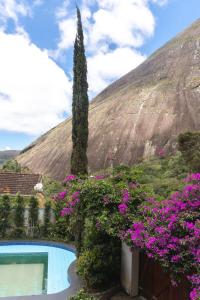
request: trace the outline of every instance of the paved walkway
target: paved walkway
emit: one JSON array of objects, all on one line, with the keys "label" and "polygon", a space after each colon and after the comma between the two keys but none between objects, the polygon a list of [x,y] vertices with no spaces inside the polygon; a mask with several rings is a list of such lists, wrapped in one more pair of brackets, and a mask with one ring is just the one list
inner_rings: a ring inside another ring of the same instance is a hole
[{"label": "paved walkway", "polygon": [[138,297],[130,297],[125,294],[126,293],[120,292],[119,293],[112,297],[111,300],[142,300],[142,298]]}]

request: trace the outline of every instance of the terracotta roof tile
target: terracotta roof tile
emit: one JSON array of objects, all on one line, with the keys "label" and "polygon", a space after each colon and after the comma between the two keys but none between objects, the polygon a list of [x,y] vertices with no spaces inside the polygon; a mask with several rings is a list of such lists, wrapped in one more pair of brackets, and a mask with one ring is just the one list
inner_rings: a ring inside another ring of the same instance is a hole
[{"label": "terracotta roof tile", "polygon": [[14,195],[18,193],[18,192],[22,195],[29,195],[33,194],[34,188],[35,185],[41,181],[41,175],[37,174],[30,174],[12,173],[8,173],[0,172],[0,194],[8,193]]}]

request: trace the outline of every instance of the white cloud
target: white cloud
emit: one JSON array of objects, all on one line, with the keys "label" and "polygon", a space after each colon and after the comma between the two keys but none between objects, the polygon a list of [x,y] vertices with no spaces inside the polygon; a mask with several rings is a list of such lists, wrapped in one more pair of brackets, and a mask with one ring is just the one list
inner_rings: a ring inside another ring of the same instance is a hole
[{"label": "white cloud", "polygon": [[33,0],[33,6],[40,6],[44,4],[44,0]]},{"label": "white cloud", "polygon": [[[146,39],[150,37],[154,34],[155,26],[155,19],[149,7],[149,0],[82,0],[81,10],[84,28],[85,43],[87,51],[89,85],[91,96],[99,92],[109,84],[134,68],[145,59],[146,56],[135,50],[145,43]],[[57,20],[60,32],[60,40],[58,44],[58,49],[53,54],[55,59],[62,58],[63,52],[73,47],[76,31],[76,17],[73,11],[70,15],[68,9],[68,1],[64,1],[63,5],[57,14]]]},{"label": "white cloud", "polygon": [[143,45],[145,38],[150,36],[154,33],[155,23],[154,18],[150,10],[147,5],[146,1],[140,0],[128,0],[124,1],[118,0],[99,0],[99,9],[93,15],[94,24],[91,28],[90,33],[90,42],[96,49],[99,43],[105,42],[106,43],[115,43],[118,47],[127,46],[138,47]]},{"label": "white cloud", "polygon": [[162,6],[168,3],[169,0],[151,0],[152,2],[161,6]]},{"label": "white cloud", "polygon": [[5,146],[4,148],[0,148],[0,151],[5,151],[12,150],[10,146]]},{"label": "white cloud", "polygon": [[[31,42],[27,33],[21,24],[20,17],[25,16],[33,17],[34,6],[41,5],[46,2],[43,0],[0,0],[0,92],[0,130],[6,130],[38,135],[46,131],[63,120],[63,112],[71,113],[71,96],[72,84],[63,71],[50,57],[51,55],[55,59],[63,58],[65,51],[73,47],[76,31],[76,13],[69,10],[70,0],[63,0],[63,5],[56,11],[56,15],[60,36],[57,49],[43,51]],[[150,37],[154,34],[155,24],[155,19],[149,7],[150,1],[159,4],[164,4],[165,0],[82,0],[81,10],[85,33],[85,42],[87,50],[89,83],[90,95],[95,95],[109,84],[134,68],[144,60],[145,56],[140,53],[138,49]],[[15,24],[15,34],[8,34],[4,32],[8,19],[12,19]]]},{"label": "white cloud", "polygon": [[115,79],[120,77],[136,67],[144,61],[145,57],[138,52],[127,47],[119,48],[111,52],[104,53],[102,52],[94,56],[88,58],[89,82],[90,83],[89,88],[92,93],[96,93],[100,91],[106,87],[108,83]]},{"label": "white cloud", "polygon": [[66,49],[73,46],[75,38],[76,32],[76,19],[74,15],[74,18],[72,18],[60,21],[59,24],[59,29],[61,33],[61,38],[59,43],[58,46],[59,49]]},{"label": "white cloud", "polygon": [[10,18],[14,21],[15,25],[17,28],[22,27],[20,24],[20,17],[33,17],[34,8],[40,6],[44,4],[44,0],[0,0],[0,24],[1,28],[5,29],[7,24],[7,22]]},{"label": "white cloud", "polygon": [[[102,44],[114,43],[118,46],[131,46],[136,47],[140,46],[144,43],[144,39],[153,35],[155,27],[155,22],[153,14],[149,8],[146,0],[128,0],[124,1],[120,0],[84,0],[81,11],[85,30],[87,48],[90,50],[91,46],[95,52],[99,48],[99,43]],[[72,42],[74,39],[76,27],[75,15],[69,15],[64,13],[65,11],[61,10],[63,14],[57,14],[58,23],[60,31],[60,41],[58,45],[59,49],[66,49],[72,46]],[[92,12],[90,5],[94,4],[95,1],[98,5],[98,9]]]},{"label": "white cloud", "polygon": [[64,0],[62,6],[57,8],[59,9],[56,10],[56,15],[57,19],[61,19],[67,16],[68,14],[68,7],[70,3],[68,2],[71,0]]},{"label": "white cloud", "polygon": [[70,112],[71,90],[71,84],[67,78],[63,70],[56,65],[48,56],[47,52],[40,49],[29,41],[24,35],[18,34],[8,34],[1,32],[0,37],[0,89],[0,129],[33,134],[40,134],[45,131],[56,125],[63,120],[63,111]]},{"label": "white cloud", "polygon": [[12,19],[16,24],[18,24],[19,16],[26,16],[30,14],[30,8],[25,1],[21,0],[0,0],[0,17],[1,21],[5,24],[8,19]]}]

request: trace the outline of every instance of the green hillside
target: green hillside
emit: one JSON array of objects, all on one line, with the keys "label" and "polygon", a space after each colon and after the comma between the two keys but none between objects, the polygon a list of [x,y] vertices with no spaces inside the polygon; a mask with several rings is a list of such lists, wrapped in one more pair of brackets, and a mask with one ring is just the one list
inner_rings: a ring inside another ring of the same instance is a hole
[{"label": "green hillside", "polygon": [[7,150],[3,151],[0,151],[0,166],[4,164],[5,161],[13,158],[17,156],[18,155],[20,151],[14,150]]}]

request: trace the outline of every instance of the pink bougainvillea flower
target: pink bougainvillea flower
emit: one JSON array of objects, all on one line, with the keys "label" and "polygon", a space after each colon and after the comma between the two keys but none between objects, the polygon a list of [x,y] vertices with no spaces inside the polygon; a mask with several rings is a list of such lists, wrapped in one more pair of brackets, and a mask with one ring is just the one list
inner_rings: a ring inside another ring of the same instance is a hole
[{"label": "pink bougainvillea flower", "polygon": [[73,209],[70,207],[66,207],[62,209],[61,214],[62,217],[69,215],[71,215],[73,213]]},{"label": "pink bougainvillea flower", "polygon": [[73,175],[69,175],[64,179],[63,183],[67,183],[73,181],[77,179],[77,176]]},{"label": "pink bougainvillea flower", "polygon": [[128,189],[126,189],[123,191],[122,198],[122,203],[128,203],[131,197],[130,196]]},{"label": "pink bougainvillea flower", "polygon": [[54,196],[54,200],[56,201],[60,201],[64,200],[67,195],[67,191],[63,191]]},{"label": "pink bougainvillea flower", "polygon": [[128,210],[128,206],[124,203],[121,203],[118,207],[118,209],[121,215],[125,215],[126,214]]}]

